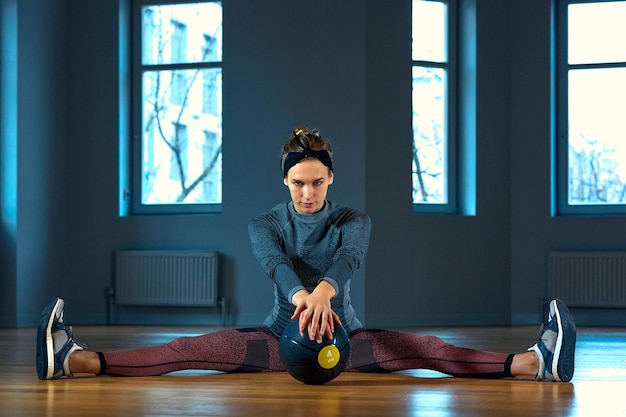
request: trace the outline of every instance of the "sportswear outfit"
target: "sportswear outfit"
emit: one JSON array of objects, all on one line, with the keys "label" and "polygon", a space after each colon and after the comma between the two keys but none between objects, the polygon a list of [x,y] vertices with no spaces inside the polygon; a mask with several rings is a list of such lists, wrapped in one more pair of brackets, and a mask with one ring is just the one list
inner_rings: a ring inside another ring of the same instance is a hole
[{"label": "sportswear outfit", "polygon": [[[331,299],[331,307],[338,315],[350,338],[352,353],[344,371],[379,372],[391,372],[412,369],[430,369],[454,376],[498,378],[511,376],[510,370],[513,355],[463,348],[451,345],[434,336],[425,336],[388,330],[364,329],[357,317],[350,300],[350,282],[353,274],[364,261],[368,248],[371,225],[369,217],[362,212],[326,201],[323,210],[313,214],[299,214],[294,210],[292,202],[282,203],[254,219],[249,225],[249,233],[254,254],[266,274],[274,283],[274,306],[263,327],[225,330],[193,337],[180,337],[166,344],[144,348],[98,353],[101,364],[101,374],[121,376],[149,376],[189,369],[202,369],[229,372],[285,371],[279,355],[279,338],[295,309],[290,300],[296,292],[303,289],[312,292],[322,279],[334,287],[336,295]],[[570,338],[563,342],[563,332],[551,315],[547,322],[553,324],[550,335],[555,341],[541,339],[531,350],[535,350],[544,365],[537,379],[561,380],[555,372],[570,356],[554,354],[554,345],[571,347],[571,375],[573,371],[573,346]],[[57,351],[80,349],[69,334],[64,334],[65,346],[60,342],[38,343],[38,371],[41,379],[49,379],[53,372],[44,368],[54,368],[54,377],[71,375],[65,356],[57,358]],[[55,314],[62,316],[62,300],[57,299],[55,306],[50,305],[43,314],[39,332],[42,340],[66,328],[52,319]],[[568,309],[563,305],[557,312],[551,311],[553,315]],[[51,357],[54,351],[54,361],[45,361],[43,357]]]}]

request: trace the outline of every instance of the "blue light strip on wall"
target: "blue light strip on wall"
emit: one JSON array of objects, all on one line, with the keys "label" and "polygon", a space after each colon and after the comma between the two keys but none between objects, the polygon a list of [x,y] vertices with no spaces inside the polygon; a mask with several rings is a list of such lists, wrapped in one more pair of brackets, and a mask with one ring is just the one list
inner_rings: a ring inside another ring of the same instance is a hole
[{"label": "blue light strip on wall", "polygon": [[17,227],[17,96],[17,82],[18,78],[17,71],[17,0],[0,0],[0,205],[3,227],[6,233],[15,238]]}]

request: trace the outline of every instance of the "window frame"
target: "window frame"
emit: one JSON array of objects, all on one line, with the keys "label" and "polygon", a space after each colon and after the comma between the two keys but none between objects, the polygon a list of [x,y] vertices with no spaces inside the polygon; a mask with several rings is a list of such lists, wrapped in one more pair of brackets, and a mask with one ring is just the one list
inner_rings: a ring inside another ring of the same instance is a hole
[{"label": "window frame", "polygon": [[174,203],[144,204],[142,200],[142,184],[143,166],[142,162],[143,132],[143,75],[145,71],[170,71],[200,69],[205,70],[220,69],[223,78],[223,53],[220,61],[216,61],[192,63],[172,63],[146,64],[142,63],[144,33],[142,8],[147,5],[171,5],[197,3],[221,3],[223,11],[224,4],[223,0],[131,0],[129,21],[130,29],[130,79],[128,83],[130,90],[130,119],[128,123],[130,127],[130,146],[127,147],[130,152],[130,156],[126,158],[126,168],[129,172],[124,175],[120,172],[120,177],[126,177],[122,183],[121,197],[124,201],[120,203],[120,215],[147,215],[196,214],[218,214],[222,212],[223,199],[220,203]]},{"label": "window frame", "polygon": [[553,146],[552,191],[553,195],[552,216],[593,216],[626,215],[626,204],[569,204],[569,100],[568,83],[570,70],[595,68],[599,69],[610,68],[626,68],[626,61],[618,65],[614,63],[600,63],[568,64],[568,6],[572,4],[599,3],[615,2],[620,0],[554,0],[553,34],[552,45],[554,65],[553,98],[554,119]]},{"label": "window frame", "polygon": [[[458,48],[458,34],[459,30],[458,19],[458,0],[424,0],[447,4],[447,57],[446,62],[439,62],[423,60],[413,60],[411,50],[411,74],[414,67],[431,67],[446,70],[446,80],[445,93],[446,105],[444,122],[445,136],[445,157],[446,169],[444,173],[446,177],[446,203],[424,203],[414,202],[411,197],[413,212],[418,213],[445,214],[459,214],[461,210],[459,203],[462,191],[459,186],[459,142],[457,124],[459,123],[458,110],[458,69],[459,65]],[[415,153],[414,139],[415,133],[411,124],[411,141],[412,159]],[[411,76],[411,94],[413,94],[413,76]],[[412,195],[415,189],[412,182]]]}]

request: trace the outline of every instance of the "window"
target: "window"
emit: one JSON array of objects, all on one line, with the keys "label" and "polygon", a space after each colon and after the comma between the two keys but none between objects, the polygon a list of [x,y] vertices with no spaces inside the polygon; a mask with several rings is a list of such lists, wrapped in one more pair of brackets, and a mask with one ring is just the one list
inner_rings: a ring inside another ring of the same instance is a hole
[{"label": "window", "polygon": [[557,14],[557,56],[558,73],[557,84],[557,154],[556,189],[558,214],[626,214],[626,49],[624,42],[626,38],[626,1],[575,1],[559,0]]},{"label": "window", "polygon": [[455,124],[455,100],[450,92],[454,90],[455,79],[454,62],[454,43],[449,40],[455,39],[453,19],[454,13],[452,1],[430,0],[413,0],[412,7],[412,100],[413,154],[412,163],[413,203],[415,211],[450,213],[456,211],[456,163],[454,131],[451,127]]},{"label": "window", "polygon": [[134,30],[132,91],[134,111],[133,121],[132,191],[131,196],[133,213],[141,214],[160,213],[193,213],[220,212],[222,200],[222,154],[222,7],[219,1],[186,1],[135,0],[133,25],[141,30]]}]

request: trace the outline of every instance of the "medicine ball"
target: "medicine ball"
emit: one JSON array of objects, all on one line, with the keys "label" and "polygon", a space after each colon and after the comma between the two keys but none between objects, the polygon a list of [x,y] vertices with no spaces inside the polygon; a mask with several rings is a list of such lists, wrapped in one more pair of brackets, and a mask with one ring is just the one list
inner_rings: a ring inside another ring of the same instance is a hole
[{"label": "medicine ball", "polygon": [[306,384],[317,385],[328,382],[335,378],[344,370],[350,354],[350,345],[347,333],[342,326],[335,325],[334,332],[332,339],[323,338],[322,344],[310,340],[306,328],[304,336],[299,335],[299,319],[289,321],[281,337],[279,348],[280,356],[288,373],[296,379]]}]

